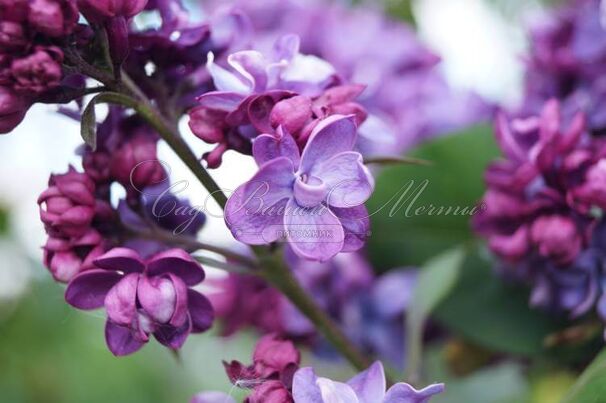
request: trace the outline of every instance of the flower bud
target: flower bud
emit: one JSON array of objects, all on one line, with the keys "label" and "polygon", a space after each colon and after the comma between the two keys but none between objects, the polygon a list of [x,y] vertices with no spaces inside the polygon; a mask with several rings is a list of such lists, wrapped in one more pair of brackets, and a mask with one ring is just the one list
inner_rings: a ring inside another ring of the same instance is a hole
[{"label": "flower bud", "polygon": [[157,145],[155,139],[146,134],[142,133],[136,135],[121,146],[112,157],[111,164],[111,173],[113,177],[129,191],[140,191],[146,187],[161,182],[166,178],[166,173],[162,165],[157,158]]},{"label": "flower bud", "polygon": [[40,94],[59,85],[62,78],[62,72],[61,63],[63,58],[63,54],[60,49],[52,47],[50,48],[38,48],[33,53],[26,57],[13,60],[11,65],[11,69],[15,82],[14,87],[17,92]]},{"label": "flower bud", "polygon": [[19,50],[23,48],[28,44],[27,40],[25,36],[24,30],[22,25],[18,23],[9,21],[0,21],[0,49],[7,50],[5,51]]},{"label": "flower bud", "polygon": [[29,5],[28,23],[37,31],[51,37],[60,37],[68,35],[72,33],[78,21],[79,15],[75,0],[32,0]]},{"label": "flower bud", "polygon": [[0,86],[0,134],[5,134],[11,132],[23,119],[29,107],[29,103],[24,98],[17,95],[5,87]]},{"label": "flower bud", "polygon": [[95,187],[94,182],[85,174],[79,173],[71,166],[67,173],[60,175],[52,175],[49,181],[49,188],[44,191],[38,199],[41,219],[45,225],[46,230],[52,237],[80,237],[90,230],[92,221],[95,215],[95,197],[94,193]]}]

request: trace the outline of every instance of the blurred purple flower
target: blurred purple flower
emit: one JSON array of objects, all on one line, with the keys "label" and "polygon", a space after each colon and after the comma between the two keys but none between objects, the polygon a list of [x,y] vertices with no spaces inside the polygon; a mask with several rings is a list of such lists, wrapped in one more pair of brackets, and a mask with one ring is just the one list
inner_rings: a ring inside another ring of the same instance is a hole
[{"label": "blurred purple flower", "polygon": [[295,373],[293,383],[293,395],[295,403],[328,403],[333,402],[370,403],[426,403],[436,394],[443,392],[444,384],[434,384],[418,390],[406,383],[397,383],[386,390],[386,381],[383,367],[381,363],[377,361],[368,368],[345,383],[333,381],[327,378],[317,377],[312,367],[301,368]]},{"label": "blurred purple flower", "polygon": [[285,237],[296,254],[307,259],[325,261],[342,251],[349,252],[361,249],[368,231],[369,221],[364,203],[370,196],[374,188],[374,180],[365,166],[359,153],[352,151],[356,140],[356,125],[353,116],[347,117],[336,115],[324,120],[316,127],[311,135],[306,147],[301,155],[292,137],[283,130],[278,130],[277,136],[263,135],[256,139],[253,146],[253,155],[261,168],[252,179],[238,188],[228,201],[225,211],[226,223],[237,240],[251,245],[268,244]]},{"label": "blurred purple flower", "polygon": [[190,288],[201,282],[204,278],[202,267],[185,252],[178,249],[174,249],[160,253],[144,262],[135,251],[125,248],[115,248],[93,261],[99,269],[86,271],[75,277],[68,285],[65,295],[66,301],[78,309],[89,310],[105,307],[108,317],[105,332],[107,345],[112,353],[117,356],[132,354],[148,342],[151,333],[162,344],[171,349],[179,349],[183,344],[190,333],[196,333],[208,330],[212,324],[214,316],[212,307],[206,297]]},{"label": "blurred purple flower", "polygon": [[544,102],[551,98],[556,98],[562,101],[564,116],[569,118],[579,110],[585,112],[588,118],[588,128],[592,134],[603,134],[606,130],[606,115],[603,111],[606,98],[606,81],[603,77],[604,65],[606,61],[606,31],[601,20],[600,7],[600,0],[572,0],[559,9],[534,23],[530,28],[531,48],[527,58],[526,85],[523,104],[521,108],[521,114],[538,113]]},{"label": "blurred purple flower", "polygon": [[604,141],[589,138],[585,130],[585,121],[582,114],[577,114],[567,129],[562,126],[558,101],[551,101],[546,104],[540,117],[534,116],[524,119],[514,119],[510,121],[501,113],[496,120],[496,136],[505,158],[490,165],[486,173],[488,190],[484,199],[485,208],[475,218],[475,225],[478,231],[487,237],[492,250],[508,262],[517,262],[535,253],[560,265],[569,264],[588,244],[590,231],[596,220],[589,213],[589,207],[594,202],[587,196],[592,195],[586,182],[588,172],[602,159],[606,150]]}]

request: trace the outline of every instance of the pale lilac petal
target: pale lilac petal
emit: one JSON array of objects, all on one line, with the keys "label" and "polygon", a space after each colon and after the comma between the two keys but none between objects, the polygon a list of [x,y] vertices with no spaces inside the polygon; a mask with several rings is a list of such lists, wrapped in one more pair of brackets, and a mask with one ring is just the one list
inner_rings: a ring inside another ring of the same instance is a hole
[{"label": "pale lilac petal", "polygon": [[169,348],[174,349],[178,349],[182,347],[186,340],[192,329],[192,323],[189,317],[188,317],[185,323],[179,327],[174,327],[170,325],[160,325],[153,334],[158,342]]},{"label": "pale lilac petal", "polygon": [[200,106],[210,109],[227,112],[231,112],[237,109],[240,104],[246,97],[246,96],[239,93],[214,91],[201,95],[198,99]]},{"label": "pale lilac petal", "polygon": [[[239,187],[229,199],[225,209],[225,220],[235,238],[242,242],[249,244],[265,244],[275,241],[279,236],[273,226],[281,226],[286,200],[292,196],[292,183],[294,179],[294,170],[292,162],[287,158],[281,157],[264,164],[250,181]],[[264,230],[269,230],[268,234],[264,234]]]},{"label": "pale lilac petal", "polygon": [[370,220],[368,212],[364,204],[356,207],[343,209],[339,208],[331,207],[331,211],[338,217],[343,227],[344,233],[344,243],[342,252],[353,252],[362,248],[370,234]]},{"label": "pale lilac petal", "polygon": [[371,403],[382,402],[385,395],[386,381],[383,366],[378,360],[369,367],[369,368],[353,377],[347,383],[354,391],[358,399],[359,403]]},{"label": "pale lilac petal", "polygon": [[123,356],[131,354],[139,350],[145,343],[136,339],[133,335],[132,331],[129,328],[117,325],[108,320],[106,323],[105,332],[106,343],[110,351],[116,356]]},{"label": "pale lilac petal", "polygon": [[294,166],[298,166],[300,158],[300,155],[298,147],[292,135],[281,127],[276,130],[276,135],[265,134],[257,137],[253,143],[253,155],[257,164],[260,166],[270,161],[280,157],[285,157],[291,160]]},{"label": "pale lilac petal", "polygon": [[207,68],[213,79],[214,84],[218,91],[231,92],[245,94],[250,94],[253,89],[254,83],[250,81],[250,78],[235,74],[214,63],[214,54],[210,51],[207,58]]},{"label": "pale lilac petal", "polygon": [[222,392],[209,391],[207,392],[202,392],[194,396],[190,401],[190,403],[236,403],[236,400],[232,397]]},{"label": "pale lilac petal", "polygon": [[132,273],[127,275],[114,286],[110,290],[107,294],[104,303],[109,319],[116,324],[128,326],[132,324],[133,320],[136,316],[136,305],[137,287],[140,275],[136,273]]},{"label": "pale lilac petal", "polygon": [[356,129],[355,118],[351,116],[333,115],[323,120],[313,129],[302,155],[300,169],[301,173],[309,173],[315,165],[323,162],[342,152],[353,150],[356,140]]},{"label": "pale lilac petal", "polygon": [[126,248],[114,248],[101,256],[94,261],[94,264],[102,269],[120,271],[129,273],[136,272],[142,272],[145,267],[138,254],[134,250]]},{"label": "pale lilac petal", "polygon": [[70,282],[65,292],[65,299],[71,305],[79,309],[87,310],[96,309],[102,307],[106,296],[109,291],[122,277],[119,273],[111,271],[101,270],[89,270],[78,275]]},{"label": "pale lilac petal", "polygon": [[388,390],[385,396],[383,403],[425,403],[429,401],[432,396],[444,391],[444,384],[433,384],[420,390],[417,390],[408,384],[404,383],[397,383]]},{"label": "pale lilac petal", "polygon": [[226,206],[225,213],[226,222],[235,239],[241,242],[251,245],[261,245],[273,242],[280,238],[280,230],[283,229],[284,213],[289,198],[285,198],[267,207],[263,201],[244,198],[245,184],[235,191],[229,199]]},{"label": "pale lilac petal", "polygon": [[293,378],[293,386],[292,390],[293,398],[295,403],[324,403],[320,389],[317,383],[318,378],[311,367],[306,367],[297,370]]},{"label": "pale lilac petal", "polygon": [[292,198],[287,205],[284,220],[285,227],[289,243],[295,253],[301,257],[312,260],[325,261],[331,258],[342,250],[344,243],[344,233],[343,228],[338,218],[328,208],[305,209],[299,206]]},{"label": "pale lilac petal", "polygon": [[214,320],[214,311],[212,305],[206,296],[203,295],[196,291],[190,289],[188,292],[188,308],[192,323],[192,332],[197,333],[205,331],[211,327]]},{"label": "pale lilac petal", "polygon": [[171,249],[158,254],[148,261],[147,268],[147,274],[150,276],[157,276],[170,273],[182,279],[186,284],[191,286],[199,283],[203,280],[205,275],[201,265],[182,249]]},{"label": "pale lilac petal", "polygon": [[275,43],[273,48],[274,56],[275,60],[280,61],[284,61],[289,62],[299,53],[300,43],[300,39],[298,35],[292,34],[286,34],[277,39]]},{"label": "pale lilac petal", "polygon": [[267,87],[267,73],[266,75],[267,62],[262,53],[252,50],[246,50],[234,53],[228,56],[228,62],[233,68],[250,82],[252,83],[252,92],[263,92]]},{"label": "pale lilac petal", "polygon": [[359,401],[352,387],[344,383],[333,381],[327,378],[319,378],[316,382],[320,389],[322,397],[324,403],[330,403],[334,402],[343,403],[358,403]]},{"label": "pale lilac petal", "polygon": [[370,172],[363,164],[363,159],[360,153],[349,151],[340,153],[325,161],[319,162],[312,168],[310,174],[323,180],[328,188],[327,205],[344,208],[351,207],[355,207],[366,202],[371,195],[374,189],[374,180]]}]

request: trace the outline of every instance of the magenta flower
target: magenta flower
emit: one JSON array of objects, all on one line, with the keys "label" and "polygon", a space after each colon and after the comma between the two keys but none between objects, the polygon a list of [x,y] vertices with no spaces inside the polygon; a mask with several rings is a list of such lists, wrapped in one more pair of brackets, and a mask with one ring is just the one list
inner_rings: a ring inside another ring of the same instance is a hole
[{"label": "magenta flower", "polygon": [[115,248],[93,261],[99,269],[85,271],[72,280],[66,290],[65,297],[67,302],[78,309],[89,310],[105,307],[108,318],[105,330],[106,342],[111,352],[118,357],[136,352],[149,341],[150,333],[162,344],[172,349],[177,349],[181,347],[190,333],[196,333],[208,330],[212,324],[214,317],[213,309],[206,297],[190,288],[203,280],[205,275],[202,267],[183,250],[173,249],[160,253],[145,261],[133,250],[124,248]]},{"label": "magenta flower", "polygon": [[6,87],[0,86],[0,134],[5,134],[11,132],[23,119],[30,105],[24,98],[17,95],[12,91]]},{"label": "magenta flower", "polygon": [[352,151],[356,140],[356,125],[353,116],[334,115],[322,121],[313,131],[306,147],[301,155],[292,137],[284,130],[278,130],[276,135],[261,135],[253,143],[253,154],[260,168],[250,181],[240,186],[229,199],[225,211],[226,223],[237,240],[252,245],[267,244],[283,239],[289,242],[296,254],[307,259],[325,261],[339,253],[355,251],[362,247],[369,227],[369,219],[363,203],[370,197],[374,188],[374,181],[359,153]]},{"label": "magenta flower", "polygon": [[308,367],[299,369],[294,375],[292,392],[295,403],[324,403],[337,402],[360,403],[426,403],[436,394],[443,392],[444,384],[433,384],[422,389],[418,390],[406,383],[397,383],[386,391],[386,381],[383,366],[378,360],[366,370],[355,376],[346,383],[337,382],[326,378],[317,377],[312,368]]}]

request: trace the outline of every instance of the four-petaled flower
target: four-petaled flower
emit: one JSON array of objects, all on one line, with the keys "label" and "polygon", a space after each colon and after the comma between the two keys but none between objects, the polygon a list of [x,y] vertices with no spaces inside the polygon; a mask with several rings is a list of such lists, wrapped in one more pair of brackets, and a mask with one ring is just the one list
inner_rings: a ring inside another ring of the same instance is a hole
[{"label": "four-petaled flower", "polygon": [[183,250],[173,249],[160,253],[145,261],[133,250],[124,248],[114,248],[94,261],[98,269],[85,271],[72,280],[68,286],[65,296],[67,302],[79,309],[88,310],[105,307],[108,318],[105,331],[107,345],[114,355],[121,356],[136,352],[148,341],[151,333],[162,344],[172,349],[177,349],[182,346],[190,332],[199,333],[209,329],[214,319],[213,309],[206,297],[190,288],[203,280],[205,276],[202,267]]},{"label": "four-petaled flower", "polygon": [[225,211],[226,223],[237,240],[252,245],[267,244],[283,239],[287,240],[297,255],[312,260],[326,261],[340,252],[352,252],[362,247],[369,228],[369,218],[363,203],[370,197],[374,188],[374,180],[363,162],[361,154],[352,150],[356,141],[356,125],[354,116],[334,115],[322,121],[313,131],[301,156],[294,140],[286,130],[279,128],[276,135],[261,135],[253,142],[253,155],[260,168],[250,181],[240,186],[229,199]]}]

